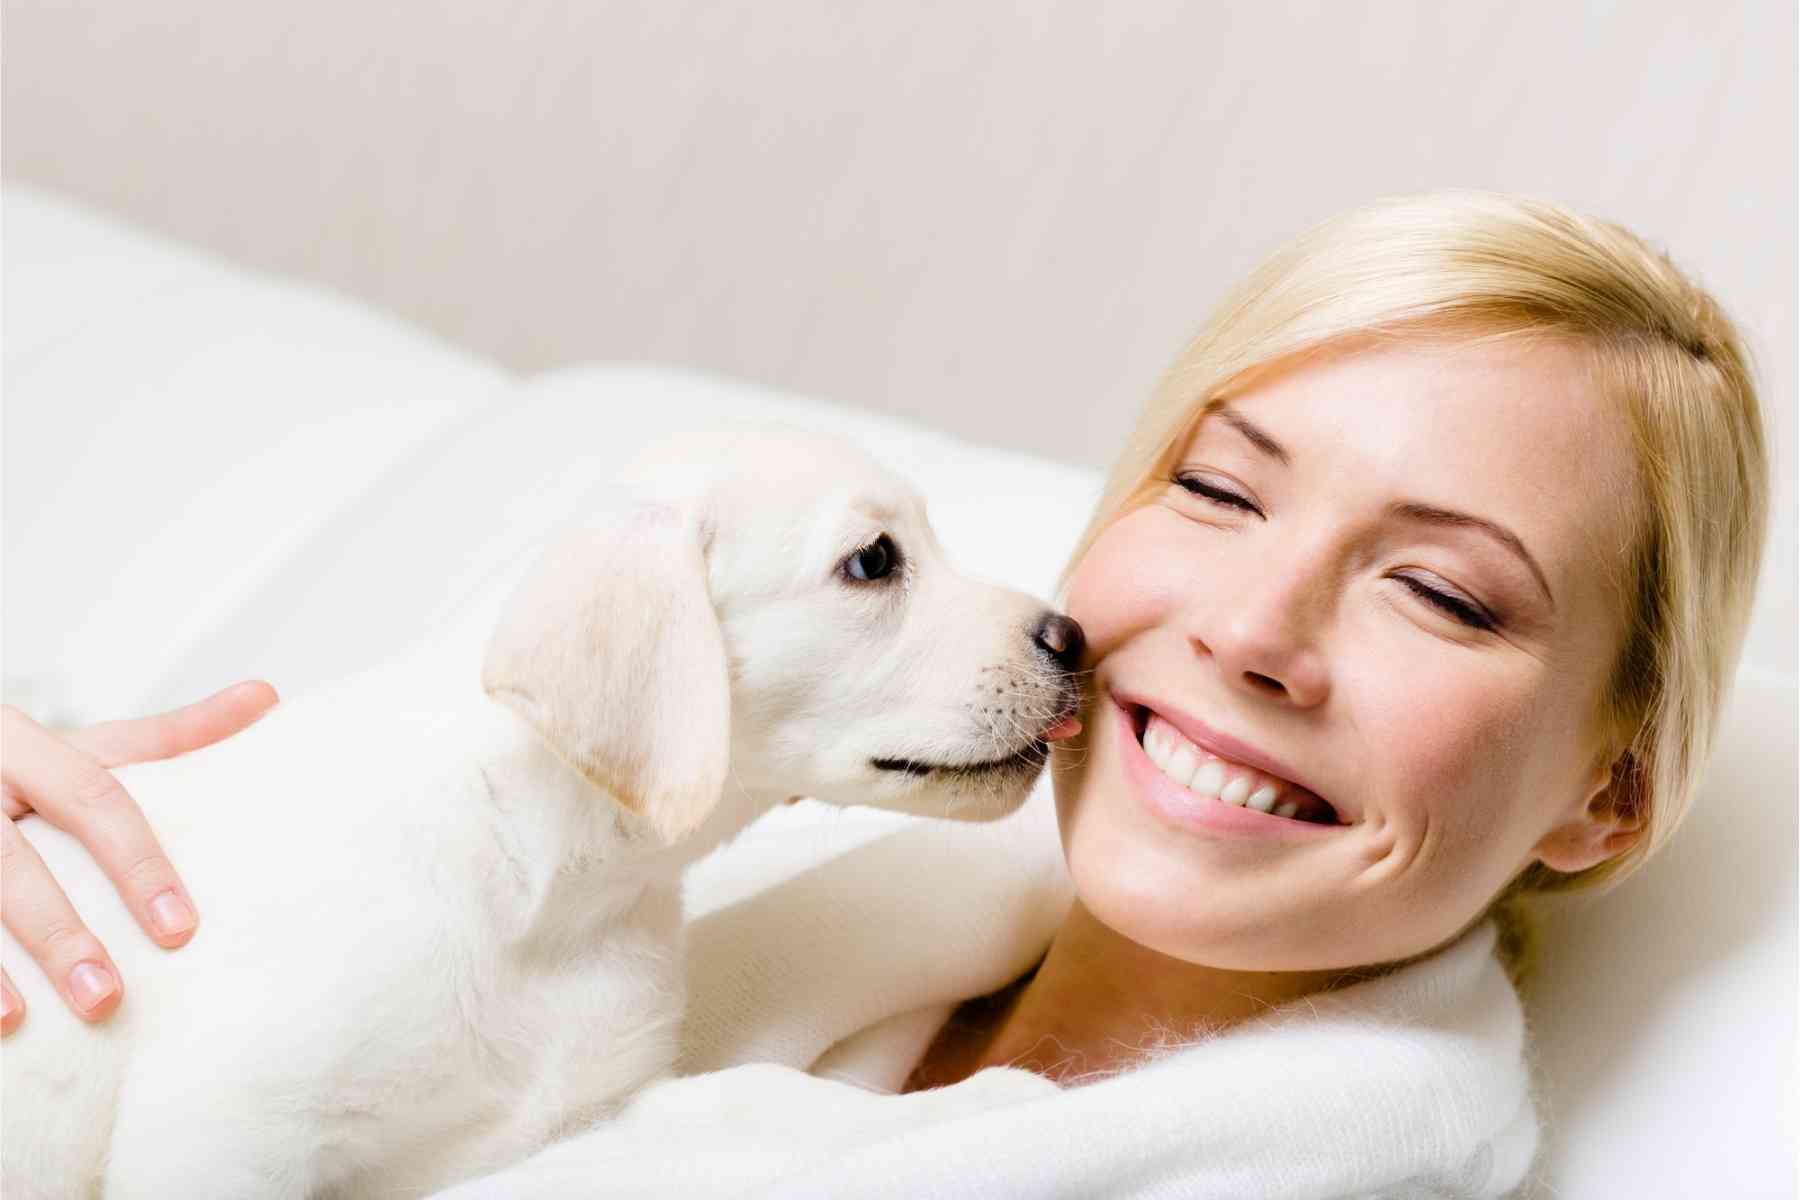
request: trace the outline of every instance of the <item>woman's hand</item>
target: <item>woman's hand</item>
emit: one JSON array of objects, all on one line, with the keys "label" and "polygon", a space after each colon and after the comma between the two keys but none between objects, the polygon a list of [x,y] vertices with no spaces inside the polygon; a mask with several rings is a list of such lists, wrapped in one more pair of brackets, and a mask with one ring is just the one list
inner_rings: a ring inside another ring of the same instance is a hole
[{"label": "woman's hand", "polygon": [[[14,820],[31,811],[79,839],[104,869],[146,933],[162,947],[176,948],[190,940],[199,919],[193,903],[140,810],[108,768],[130,763],[169,758],[216,742],[256,722],[279,699],[270,684],[253,681],[240,683],[192,705],[142,719],[98,724],[78,731],[51,732],[12,706],[0,706],[0,793],[5,814],[0,826],[0,920],[46,972],[74,1013],[90,1022],[105,1019],[116,1009],[123,992],[118,973],[104,947],[82,921],[40,857],[15,826]],[[10,979],[0,970],[0,1036],[11,1033],[24,1018],[24,1003]]]}]

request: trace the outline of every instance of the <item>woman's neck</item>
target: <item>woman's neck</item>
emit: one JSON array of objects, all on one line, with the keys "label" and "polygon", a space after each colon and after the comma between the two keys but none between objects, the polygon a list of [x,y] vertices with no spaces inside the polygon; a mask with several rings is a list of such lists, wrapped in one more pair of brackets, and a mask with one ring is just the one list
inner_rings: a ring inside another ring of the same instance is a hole
[{"label": "woman's neck", "polygon": [[1076,899],[1038,969],[994,1015],[986,1037],[974,1036],[964,1046],[962,1078],[988,1066],[1020,1066],[1062,1083],[1096,1072],[1106,1073],[1132,1065],[1149,1049],[1228,1027],[1293,999],[1325,989],[1344,972],[1246,972],[1217,969],[1172,958],[1127,939],[1103,924]]}]

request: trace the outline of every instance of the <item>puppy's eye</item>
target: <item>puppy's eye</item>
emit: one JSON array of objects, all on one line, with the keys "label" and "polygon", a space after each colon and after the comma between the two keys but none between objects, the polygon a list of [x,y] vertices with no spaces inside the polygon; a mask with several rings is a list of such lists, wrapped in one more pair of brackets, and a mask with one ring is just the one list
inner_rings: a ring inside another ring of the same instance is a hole
[{"label": "puppy's eye", "polygon": [[898,550],[887,534],[882,534],[873,542],[852,553],[845,561],[843,569],[852,580],[867,582],[877,581],[889,575],[898,564],[899,558]]}]

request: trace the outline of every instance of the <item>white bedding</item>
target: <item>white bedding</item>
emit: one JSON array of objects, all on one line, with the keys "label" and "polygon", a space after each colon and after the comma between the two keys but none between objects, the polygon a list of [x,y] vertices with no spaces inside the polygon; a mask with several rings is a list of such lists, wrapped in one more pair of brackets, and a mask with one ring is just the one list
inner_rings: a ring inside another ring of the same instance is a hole
[{"label": "white bedding", "polygon": [[[599,365],[521,381],[358,306],[138,236],[44,196],[9,188],[4,195],[4,698],[50,718],[99,719],[179,703],[240,678],[261,675],[291,694],[389,654],[429,628],[646,438],[669,429],[775,419],[840,430],[858,438],[920,483],[950,554],[977,571],[1045,595],[1098,490],[1095,473],[974,446],[901,423],[693,373],[636,365]],[[1793,1195],[1795,915],[1795,680],[1786,666],[1746,670],[1711,784],[1668,856],[1611,897],[1575,904],[1547,938],[1545,980],[1529,1006],[1548,1128],[1542,1170],[1555,1197]],[[835,854],[845,822],[796,845],[799,856]]]}]

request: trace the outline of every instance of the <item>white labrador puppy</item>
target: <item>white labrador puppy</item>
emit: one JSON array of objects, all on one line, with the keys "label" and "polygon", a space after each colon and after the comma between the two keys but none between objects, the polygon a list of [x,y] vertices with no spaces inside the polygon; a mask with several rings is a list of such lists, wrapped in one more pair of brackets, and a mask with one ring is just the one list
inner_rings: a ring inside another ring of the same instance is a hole
[{"label": "white labrador puppy", "polygon": [[1016,806],[1076,708],[1080,628],[1025,596],[967,579],[947,566],[914,492],[846,443],[809,435],[723,435],[689,440],[638,469],[592,519],[556,538],[465,655],[458,640],[319,694],[285,703],[249,731],[183,759],[122,769],[207,918],[190,946],[167,956],[141,936],[107,880],[73,841],[32,818],[21,824],[132,983],[128,1000],[109,1024],[91,1028],[70,1016],[9,936],[3,957],[34,1015],[3,1047],[5,1197],[414,1196],[520,1159],[559,1132],[602,1116],[673,1062],[681,1010],[679,872],[770,807],[797,794],[936,815],[991,819]]}]

